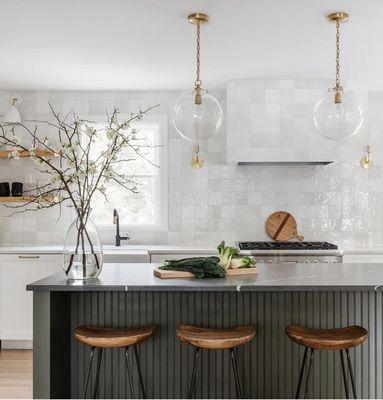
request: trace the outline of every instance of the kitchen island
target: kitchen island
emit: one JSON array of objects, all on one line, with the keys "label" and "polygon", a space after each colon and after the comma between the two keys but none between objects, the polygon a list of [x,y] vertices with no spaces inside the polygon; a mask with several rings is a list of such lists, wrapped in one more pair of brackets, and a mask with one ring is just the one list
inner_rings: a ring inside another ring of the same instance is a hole
[{"label": "kitchen island", "polygon": [[[382,398],[382,337],[383,319],[382,310],[383,264],[308,264],[288,264],[258,265],[258,275],[205,280],[187,279],[162,280],[153,276],[154,264],[105,264],[99,279],[82,282],[68,281],[63,273],[50,276],[27,286],[34,292],[34,398],[58,397],[75,398],[80,397],[90,350],[73,339],[73,331],[78,325],[89,324],[114,327],[125,327],[155,324],[158,328],[153,338],[140,346],[141,361],[149,397],[164,398],[186,397],[192,366],[192,349],[175,338],[175,329],[182,323],[217,328],[251,324],[257,328],[255,340],[238,349],[239,369],[245,396],[255,398],[294,398],[303,348],[291,342],[285,335],[285,327],[291,323],[314,328],[331,328],[356,324],[364,326],[369,332],[369,341],[350,352],[355,368],[359,396],[367,398]],[[235,397],[235,390],[228,352],[219,351],[211,352],[203,351],[197,378],[196,397],[217,398]],[[344,397],[339,356],[337,352],[320,352],[314,363],[310,397],[325,398]],[[100,397],[122,398],[129,397],[123,351],[106,351],[101,368]],[[135,375],[135,393],[139,378]]]}]

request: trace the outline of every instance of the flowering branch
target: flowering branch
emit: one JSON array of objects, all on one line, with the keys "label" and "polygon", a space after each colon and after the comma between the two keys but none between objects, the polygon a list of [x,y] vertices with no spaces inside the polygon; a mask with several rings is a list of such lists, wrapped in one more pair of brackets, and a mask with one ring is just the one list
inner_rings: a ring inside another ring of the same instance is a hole
[{"label": "flowering branch", "polygon": [[[84,242],[86,237],[92,246],[86,226],[90,214],[92,199],[97,192],[102,194],[106,198],[106,187],[109,182],[114,182],[132,192],[137,194],[137,184],[132,176],[127,176],[117,172],[115,167],[121,163],[135,160],[124,155],[125,149],[154,165],[143,153],[142,149],[154,146],[141,144],[142,138],[138,138],[137,131],[132,125],[141,119],[156,106],[151,107],[132,115],[126,120],[120,122],[118,109],[114,109],[111,115],[107,117],[106,129],[97,129],[97,123],[81,119],[72,112],[61,118],[50,105],[54,122],[46,121],[28,121],[37,125],[31,128],[23,123],[16,126],[22,128],[30,138],[32,143],[30,147],[20,142],[15,134],[15,125],[5,124],[0,125],[0,143],[13,149],[8,158],[19,159],[22,152],[29,152],[30,156],[38,165],[40,171],[50,177],[48,182],[36,188],[36,194],[23,204],[8,206],[20,210],[14,212],[34,211],[49,208],[67,203],[74,208],[79,222],[76,252],[81,248],[85,252]],[[54,128],[57,132],[56,141],[51,143],[47,136],[41,137],[37,131],[40,124]],[[95,154],[94,145],[100,135],[106,135],[106,143],[100,154]],[[38,149],[51,153],[51,156],[44,156]],[[68,274],[73,264],[73,258],[66,271]],[[99,269],[99,261],[96,256],[96,264]],[[83,259],[83,269],[87,268]]]}]

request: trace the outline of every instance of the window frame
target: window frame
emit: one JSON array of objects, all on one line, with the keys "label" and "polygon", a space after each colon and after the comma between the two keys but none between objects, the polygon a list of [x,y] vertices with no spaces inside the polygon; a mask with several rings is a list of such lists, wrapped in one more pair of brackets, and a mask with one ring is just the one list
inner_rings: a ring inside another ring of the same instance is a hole
[{"label": "window frame", "polygon": [[[132,127],[137,127],[138,131],[140,126],[151,125],[158,125],[158,136],[156,145],[159,146],[158,151],[159,163],[158,186],[156,192],[156,196],[158,199],[156,213],[158,216],[156,223],[148,225],[129,225],[120,220],[120,230],[140,231],[155,230],[168,230],[168,187],[169,183],[168,172],[168,123],[166,114],[152,114],[148,115],[145,115],[141,121],[133,122]],[[92,121],[96,123],[101,124],[106,122],[106,115],[89,115],[81,117],[85,120]],[[112,223],[110,224],[95,224],[100,231],[113,231],[116,229]],[[125,113],[119,113],[118,116],[121,121],[129,119],[132,115]]]}]

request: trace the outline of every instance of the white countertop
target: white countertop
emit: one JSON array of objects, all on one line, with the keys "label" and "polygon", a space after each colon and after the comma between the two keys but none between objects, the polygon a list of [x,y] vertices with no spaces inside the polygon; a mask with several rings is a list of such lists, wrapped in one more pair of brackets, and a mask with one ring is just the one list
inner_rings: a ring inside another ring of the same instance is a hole
[{"label": "white countertop", "polygon": [[375,246],[377,247],[369,248],[350,249],[344,249],[343,252],[345,254],[383,254],[383,246]]},{"label": "white countertop", "polygon": [[[196,247],[187,247],[159,245],[125,245],[118,247],[111,245],[104,245],[103,250],[105,254],[133,254],[137,255],[174,253],[185,254],[208,254],[217,253],[216,248]],[[18,246],[0,246],[0,254],[61,254],[63,250],[63,246],[55,245],[35,246],[20,245]]]},{"label": "white countertop", "polygon": [[[103,248],[105,254],[133,254],[137,255],[156,254],[164,254],[169,253],[178,254],[214,254],[218,252],[215,247],[197,247],[183,246],[161,245],[122,245],[120,248],[113,245],[104,245]],[[63,247],[59,245],[20,245],[16,246],[0,246],[0,254],[61,254]],[[347,249],[339,251],[345,254],[383,254],[383,246],[378,246],[371,248]],[[241,254],[266,255],[264,254],[272,255],[281,254],[288,255],[295,254],[298,252],[291,250],[274,251],[242,251]],[[324,251],[300,250],[298,254],[304,255],[311,254],[330,254],[331,251]]]}]

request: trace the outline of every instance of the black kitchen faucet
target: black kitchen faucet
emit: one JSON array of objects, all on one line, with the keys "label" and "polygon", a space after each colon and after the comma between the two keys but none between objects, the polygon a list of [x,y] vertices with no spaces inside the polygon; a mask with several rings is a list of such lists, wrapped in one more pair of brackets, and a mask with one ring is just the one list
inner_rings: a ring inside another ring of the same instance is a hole
[{"label": "black kitchen faucet", "polygon": [[119,215],[116,208],[113,211],[113,222],[116,226],[115,245],[116,246],[121,246],[121,240],[128,240],[131,238],[127,235],[122,237],[120,235],[119,219]]}]

